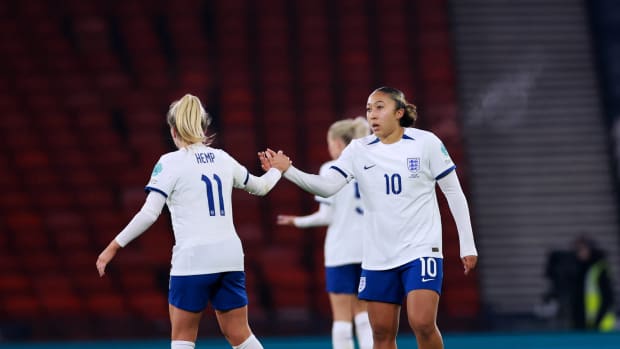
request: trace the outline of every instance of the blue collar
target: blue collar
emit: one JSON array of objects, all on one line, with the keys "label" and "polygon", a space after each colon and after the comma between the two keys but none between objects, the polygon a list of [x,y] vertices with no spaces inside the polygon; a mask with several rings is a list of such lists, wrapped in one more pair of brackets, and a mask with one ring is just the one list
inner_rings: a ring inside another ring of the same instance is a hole
[{"label": "blue collar", "polygon": [[[374,144],[380,142],[380,140],[378,137],[376,138],[372,141],[369,143],[367,144],[369,145]],[[402,139],[413,140],[415,139],[409,136],[404,133],[402,137]]]}]

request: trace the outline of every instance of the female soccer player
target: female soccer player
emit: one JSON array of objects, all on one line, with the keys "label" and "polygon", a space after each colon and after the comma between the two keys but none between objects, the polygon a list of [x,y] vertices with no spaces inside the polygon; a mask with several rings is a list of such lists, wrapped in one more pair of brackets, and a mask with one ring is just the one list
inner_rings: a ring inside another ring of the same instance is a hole
[{"label": "female soccer player", "polygon": [[[148,193],[145,204],[129,223],[99,255],[96,264],[100,276],[104,275],[106,267],[119,250],[141,234],[155,222],[165,203],[170,211],[175,238],[170,275],[169,308],[171,327],[171,349],[194,348],[202,312],[210,301],[214,309],[221,331],[233,348],[254,349],[264,348],[251,332],[248,322],[243,253],[241,242],[233,226],[231,197],[232,187],[240,188],[256,195],[264,195],[270,191],[280,178],[283,167],[275,166],[260,177],[256,177],[223,150],[210,147],[204,132],[211,120],[197,97],[188,94],[179,100],[172,103],[167,116],[167,120],[173,140],[178,150],[162,156],[155,166],[146,189]],[[277,153],[276,158],[285,156]]]},{"label": "female soccer player", "polygon": [[[320,204],[319,210],[311,215],[300,217],[279,214],[277,223],[283,225],[292,225],[302,228],[328,225],[324,248],[326,285],[331,305],[333,319],[332,332],[332,343],[334,349],[354,349],[352,320],[355,324],[355,331],[360,349],[372,349],[372,333],[369,322],[365,301],[360,300],[357,296],[357,289],[361,271],[362,253],[362,242],[358,235],[362,230],[362,216],[363,212],[357,183],[352,181],[332,197],[328,198],[316,198]],[[348,144],[354,139],[367,136],[369,132],[368,122],[362,116],[355,119],[348,119],[337,121],[330,126],[327,135],[328,150],[333,160],[337,159]],[[325,174],[332,165],[334,161],[327,161],[320,169],[320,174]]]},{"label": "female soccer player", "polygon": [[363,253],[362,270],[359,286],[359,297],[368,301],[368,309],[375,349],[396,348],[396,338],[401,304],[405,297],[409,322],[420,349],[443,349],[442,339],[436,324],[436,319],[443,274],[442,235],[441,222],[435,190],[436,182],[446,197],[457,226],[460,243],[460,254],[466,275],[476,266],[477,258],[467,203],[455,171],[455,166],[442,142],[433,133],[412,127],[417,117],[415,106],[407,102],[402,91],[389,87],[381,87],[370,94],[367,101],[367,119],[374,134],[351,142],[325,175],[313,175],[305,173],[291,166],[286,169],[286,158],[272,159],[277,154],[270,149],[258,155],[264,169],[274,166],[285,167],[285,177],[307,191],[325,197],[333,195],[354,178],[358,181],[364,211]]}]

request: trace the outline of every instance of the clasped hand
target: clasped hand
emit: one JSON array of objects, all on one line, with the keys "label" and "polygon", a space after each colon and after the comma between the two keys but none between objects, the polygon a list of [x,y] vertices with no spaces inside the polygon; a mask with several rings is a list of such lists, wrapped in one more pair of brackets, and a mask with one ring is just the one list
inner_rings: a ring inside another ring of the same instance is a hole
[{"label": "clasped hand", "polygon": [[261,163],[261,166],[264,171],[267,171],[271,168],[275,168],[279,170],[283,173],[291,166],[292,162],[289,157],[284,154],[282,150],[276,152],[268,148],[267,150],[262,152],[258,152],[258,156]]}]

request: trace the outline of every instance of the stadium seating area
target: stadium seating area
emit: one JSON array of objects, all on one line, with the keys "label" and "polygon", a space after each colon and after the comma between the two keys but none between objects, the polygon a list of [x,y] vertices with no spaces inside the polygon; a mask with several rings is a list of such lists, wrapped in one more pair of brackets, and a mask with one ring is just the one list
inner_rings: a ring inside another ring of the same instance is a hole
[{"label": "stadium seating area", "polygon": [[[255,174],[261,173],[255,152],[267,146],[282,148],[300,168],[315,171],[328,159],[324,131],[338,118],[363,115],[367,94],[380,85],[399,87],[419,106],[421,128],[431,129],[444,140],[460,170],[463,187],[467,188],[466,167],[458,124],[453,65],[445,1],[385,1],[339,0],[335,1],[237,0],[210,1],[190,0],[63,1],[34,0],[0,2],[0,107],[3,115],[0,124],[0,187],[0,335],[18,338],[79,338],[166,335],[168,330],[166,297],[167,275],[173,238],[167,214],[119,255],[104,278],[96,276],[95,257],[143,204],[143,190],[158,156],[172,149],[164,117],[169,103],[187,92],[199,95],[214,118],[215,146],[224,148]],[[264,199],[239,191],[233,194],[236,226],[245,246],[251,322],[266,332],[293,330],[321,331],[331,315],[323,284],[323,230],[299,231],[274,225],[277,213],[304,214],[316,209],[312,197],[284,181]],[[462,278],[456,230],[446,204],[442,201],[445,230],[444,251],[446,259],[444,292],[441,305],[441,322],[477,315],[480,306],[476,278]],[[208,330],[216,331],[214,321],[205,321]]]}]

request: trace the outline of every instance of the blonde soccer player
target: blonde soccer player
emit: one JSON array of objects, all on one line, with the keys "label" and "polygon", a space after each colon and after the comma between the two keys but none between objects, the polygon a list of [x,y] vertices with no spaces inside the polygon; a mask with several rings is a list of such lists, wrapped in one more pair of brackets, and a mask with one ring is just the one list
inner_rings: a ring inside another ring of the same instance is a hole
[{"label": "blonde soccer player", "polygon": [[[231,198],[232,188],[239,188],[256,195],[266,195],[279,180],[284,167],[275,166],[260,177],[252,176],[249,171],[223,150],[210,147],[205,132],[211,119],[196,96],[188,94],[171,104],[167,117],[171,135],[178,150],[163,155],[155,165],[146,189],[148,193],[143,207],[101,253],[95,263],[100,276],[104,275],[106,267],[120,249],[147,230],[157,219],[166,204],[170,212],[175,240],[170,273],[169,310],[171,325],[171,349],[190,349],[195,347],[201,315],[209,303],[214,309],[219,326],[224,336],[233,348],[244,349],[257,349],[264,348],[249,328],[243,252],[242,245],[233,225]],[[281,154],[275,154],[276,159],[285,157]]]}]

